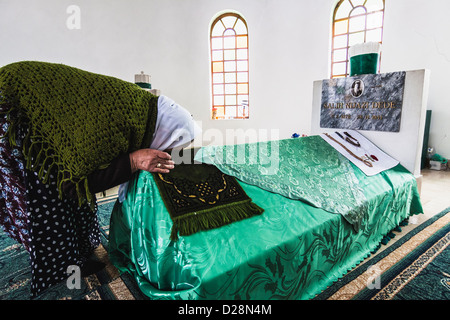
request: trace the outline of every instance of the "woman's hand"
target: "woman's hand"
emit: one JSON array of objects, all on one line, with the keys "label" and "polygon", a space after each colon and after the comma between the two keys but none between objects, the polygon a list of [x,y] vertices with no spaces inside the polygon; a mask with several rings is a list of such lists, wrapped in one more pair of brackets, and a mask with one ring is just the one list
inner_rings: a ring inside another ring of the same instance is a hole
[{"label": "woman's hand", "polygon": [[132,174],[133,173],[138,170],[144,170],[149,172],[162,173],[167,173],[174,168],[174,163],[171,159],[171,155],[166,152],[161,151],[153,149],[141,149],[134,152],[130,153],[130,161]]}]

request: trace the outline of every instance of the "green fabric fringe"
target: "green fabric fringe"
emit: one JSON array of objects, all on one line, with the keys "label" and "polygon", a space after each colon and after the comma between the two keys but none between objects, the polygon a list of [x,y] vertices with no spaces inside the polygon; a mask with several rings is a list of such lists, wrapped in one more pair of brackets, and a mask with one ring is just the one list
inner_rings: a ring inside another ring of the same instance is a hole
[{"label": "green fabric fringe", "polygon": [[381,241],[381,242],[383,245],[387,245],[390,240],[396,237],[395,233],[393,231],[397,232],[401,232],[402,231],[401,226],[407,226],[409,222],[409,218],[407,218],[399,223],[399,225],[397,226],[390,232],[386,235],[385,235]]},{"label": "green fabric fringe", "polygon": [[218,228],[222,226],[258,215],[262,214],[265,210],[254,204],[250,198],[249,200],[234,203],[212,208],[173,218],[173,224],[170,239],[174,241],[178,241],[178,236],[188,236],[198,232]]},{"label": "green fabric fringe", "polygon": [[[74,184],[77,192],[79,205],[80,206],[85,202],[89,203],[91,209],[94,210],[95,206],[95,195],[90,192],[88,182],[87,176],[83,176],[75,179],[70,171],[65,169],[64,163],[60,161],[60,158],[53,154],[53,151],[50,147],[46,146],[41,137],[31,135],[31,130],[28,131],[23,141],[22,155],[23,154],[25,161],[25,168],[31,171],[37,172],[39,180],[46,184],[49,182],[49,178],[53,168],[57,167],[57,175],[56,179],[60,199],[63,199],[62,185],[66,182],[70,182]],[[16,117],[17,121],[11,121],[7,131],[4,136],[0,136],[0,139],[6,137],[12,146],[17,146],[16,135],[16,127],[21,123],[26,123],[21,119]]]}]

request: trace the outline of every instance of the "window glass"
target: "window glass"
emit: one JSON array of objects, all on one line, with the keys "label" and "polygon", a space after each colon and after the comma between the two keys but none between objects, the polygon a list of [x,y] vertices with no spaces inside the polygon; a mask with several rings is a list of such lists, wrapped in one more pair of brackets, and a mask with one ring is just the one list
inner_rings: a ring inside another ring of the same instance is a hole
[{"label": "window glass", "polygon": [[212,81],[212,119],[249,119],[249,88],[248,33],[246,21],[239,14],[233,13],[226,13],[217,17],[211,25],[210,36],[210,49]]},{"label": "window glass", "polygon": [[348,63],[349,63],[348,50],[350,46],[361,43],[368,42],[378,42],[382,43],[385,1],[383,0],[340,0],[337,4],[334,10],[332,25],[331,67],[331,78],[347,76],[349,72]]}]

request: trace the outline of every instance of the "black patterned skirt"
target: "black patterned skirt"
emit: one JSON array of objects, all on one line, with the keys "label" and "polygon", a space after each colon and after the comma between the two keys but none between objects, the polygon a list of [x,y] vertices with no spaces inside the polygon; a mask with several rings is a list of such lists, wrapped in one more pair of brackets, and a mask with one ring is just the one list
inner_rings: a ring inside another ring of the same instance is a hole
[{"label": "black patterned skirt", "polygon": [[[72,274],[73,266],[82,267],[94,249],[100,244],[100,234],[97,216],[97,210],[91,210],[88,205],[78,206],[78,201],[73,199],[60,199],[58,190],[55,182],[46,184],[42,183],[35,172],[25,169],[23,156],[21,152],[21,141],[24,136],[18,128],[16,142],[18,146],[11,146],[6,138],[0,138],[0,224],[8,235],[23,245],[30,255],[31,273],[31,296],[35,297],[51,286],[65,280]],[[8,127],[5,116],[0,116],[0,137],[4,135]]]}]

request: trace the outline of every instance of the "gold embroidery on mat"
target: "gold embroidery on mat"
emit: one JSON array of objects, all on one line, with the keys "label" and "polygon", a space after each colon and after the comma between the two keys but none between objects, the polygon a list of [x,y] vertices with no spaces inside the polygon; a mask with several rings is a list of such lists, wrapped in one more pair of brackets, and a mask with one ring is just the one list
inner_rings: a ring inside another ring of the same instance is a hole
[{"label": "gold embroidery on mat", "polygon": [[[195,196],[197,195],[186,194],[182,191],[172,182],[165,180],[163,174],[159,173],[158,175],[161,180],[166,183],[174,186],[174,188],[181,196],[189,198],[198,198],[201,202],[206,203],[211,205],[216,203],[219,199],[219,193],[223,192],[227,187],[227,184],[225,179],[225,175],[223,173],[221,176],[223,183],[223,188],[218,190],[216,196],[215,195],[216,200],[211,202],[207,201],[201,197]],[[201,196],[203,196],[214,193],[211,190],[211,188],[207,182],[204,183],[196,184],[196,187],[199,189],[196,191],[199,191]]]}]

